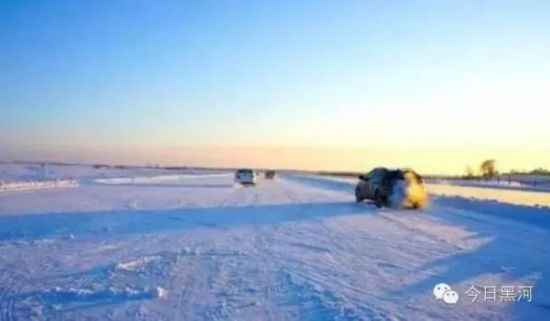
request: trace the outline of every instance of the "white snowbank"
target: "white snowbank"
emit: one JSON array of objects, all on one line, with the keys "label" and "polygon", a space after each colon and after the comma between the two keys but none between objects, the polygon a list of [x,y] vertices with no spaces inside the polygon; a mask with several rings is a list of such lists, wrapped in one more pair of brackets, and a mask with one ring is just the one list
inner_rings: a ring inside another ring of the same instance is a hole
[{"label": "white snowbank", "polygon": [[0,192],[28,191],[33,190],[52,189],[59,188],[63,188],[78,187],[79,185],[78,181],[70,179],[64,179],[60,180],[40,181],[22,181],[5,183],[0,181]]},{"label": "white snowbank", "polygon": [[187,174],[175,175],[144,176],[132,177],[107,178],[95,179],[93,182],[95,183],[109,185],[134,184],[152,184],[157,183],[176,182],[181,180],[192,179],[196,179],[214,177],[220,177],[227,176],[230,174],[224,173],[222,174],[211,174],[191,175]]},{"label": "white snowbank", "polygon": [[439,184],[427,184],[428,193],[435,195],[448,196],[457,196],[481,200],[491,200],[518,205],[537,206],[550,206],[550,193],[540,191],[518,190],[514,190],[494,188]]},{"label": "white snowbank", "polygon": [[538,180],[534,178],[531,180],[518,181],[514,180],[508,180],[504,178],[498,180],[487,180],[489,181],[481,180],[453,179],[428,179],[427,182],[433,184],[454,185],[461,186],[482,187],[504,189],[521,190],[544,191],[550,191],[550,184],[548,178],[538,178]]},{"label": "white snowbank", "polygon": [[496,181],[492,180],[488,181],[478,180],[480,181],[472,180],[460,180],[456,179],[452,180],[448,179],[435,179],[430,181],[434,183],[445,184],[449,184],[469,186],[483,186],[496,187],[500,186],[509,187],[515,187],[517,188],[528,187],[528,185],[522,182],[512,181],[508,182],[507,180]]}]

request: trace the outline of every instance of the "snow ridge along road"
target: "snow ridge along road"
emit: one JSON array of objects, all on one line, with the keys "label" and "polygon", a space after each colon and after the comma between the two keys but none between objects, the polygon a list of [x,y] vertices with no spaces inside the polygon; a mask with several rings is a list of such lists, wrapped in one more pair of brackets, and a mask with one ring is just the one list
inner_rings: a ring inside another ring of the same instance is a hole
[{"label": "snow ridge along road", "polygon": [[13,192],[30,191],[48,189],[52,189],[78,187],[79,185],[78,181],[74,180],[65,179],[63,180],[37,181],[30,181],[10,182],[6,183],[0,182],[0,193],[5,192]]},{"label": "snow ridge along road", "polygon": [[[288,175],[276,180],[260,180],[256,187],[234,186],[231,175],[217,175],[194,180],[172,181],[168,184],[133,184],[111,185],[87,184],[71,189],[0,195],[0,320],[377,320],[550,320],[550,258],[546,244],[550,239],[549,208],[525,206],[451,196],[435,196],[424,211],[379,209],[368,203],[354,203],[352,183],[319,177]],[[464,293],[471,286],[534,285],[532,302],[471,301]],[[433,299],[432,287],[441,282],[447,283],[462,296],[455,306]]]}]

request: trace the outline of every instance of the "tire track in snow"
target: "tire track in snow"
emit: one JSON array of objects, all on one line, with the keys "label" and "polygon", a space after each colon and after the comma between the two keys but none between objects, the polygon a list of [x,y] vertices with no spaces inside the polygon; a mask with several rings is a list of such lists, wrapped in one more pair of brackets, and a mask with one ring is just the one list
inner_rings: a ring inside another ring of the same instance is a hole
[{"label": "tire track in snow", "polygon": [[[176,306],[174,313],[174,320],[189,320],[200,319],[200,315],[207,312],[197,308],[199,307],[203,308],[206,303],[204,298],[199,298],[200,292],[210,288],[208,280],[208,275],[212,272],[203,265],[208,264],[205,259],[195,254],[188,256],[181,256],[172,270],[172,274],[175,278],[171,283],[183,286],[177,293]],[[182,272],[184,273],[182,277]]]},{"label": "tire track in snow", "polygon": [[192,273],[189,273],[189,267],[183,269],[179,268],[181,264],[177,264],[177,271],[188,271],[183,279],[177,279],[184,282],[176,282],[182,285],[182,289],[178,292],[176,301],[176,305],[174,313],[174,320],[183,320],[187,319],[185,312],[188,311],[188,307],[194,300],[194,292],[192,291],[195,287],[196,278],[193,278]]},{"label": "tire track in snow", "polygon": [[342,294],[338,294],[327,285],[322,278],[311,273],[305,274],[283,270],[281,280],[282,286],[282,290],[287,293],[291,301],[299,306],[299,319],[316,321],[319,320],[354,320],[377,321],[390,321],[401,320],[401,318],[392,317],[390,313],[384,309],[378,308],[371,304],[358,303],[351,300]]},{"label": "tire track in snow", "polygon": [[[335,252],[340,251],[347,252],[349,248],[344,231],[338,232],[336,236],[334,229],[327,225],[327,220],[321,219],[298,225],[291,225],[283,230],[266,235],[263,231],[261,237],[256,239],[261,242],[255,247],[262,247],[268,253],[267,257],[277,263],[284,272],[282,279],[278,284],[267,289],[266,295],[270,301],[278,298],[287,297],[288,302],[283,301],[282,305],[298,306],[299,320],[400,320],[380,307],[370,304],[371,299],[366,301],[354,297],[364,298],[369,293],[358,287],[354,286],[352,280],[337,283],[338,291],[334,287],[334,281],[328,273],[335,266],[344,266],[350,262],[342,261],[342,257],[331,255]],[[301,197],[291,191],[284,191],[286,198],[296,203],[306,206],[311,197]],[[319,193],[315,193],[313,197],[325,197]],[[294,277],[303,281],[290,282]],[[299,253],[294,250],[284,250],[288,248],[295,248]]]},{"label": "tire track in snow", "polygon": [[8,283],[7,279],[7,275],[5,275],[5,277],[1,279],[0,294],[0,321],[6,321],[11,319],[9,316],[10,314],[7,295],[8,297],[11,286],[10,288],[10,283]]},{"label": "tire track in snow", "polygon": [[21,289],[23,285],[22,278],[16,275],[14,276],[10,276],[6,275],[6,276],[2,281],[3,286],[0,289],[0,321],[12,321],[16,320],[15,315],[14,317],[17,294],[19,294]]}]

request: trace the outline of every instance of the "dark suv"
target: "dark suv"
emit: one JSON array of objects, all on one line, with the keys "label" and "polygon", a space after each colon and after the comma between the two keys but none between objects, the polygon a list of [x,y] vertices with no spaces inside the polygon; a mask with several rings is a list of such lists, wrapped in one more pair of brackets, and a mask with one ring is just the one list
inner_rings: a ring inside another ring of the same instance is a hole
[{"label": "dark suv", "polygon": [[274,179],[276,175],[276,172],[273,170],[267,170],[265,173],[265,178],[268,179]]},{"label": "dark suv", "polygon": [[421,176],[411,169],[403,169],[391,170],[383,167],[379,167],[372,170],[365,175],[360,175],[358,184],[355,189],[356,202],[360,202],[366,199],[373,200],[378,208],[379,207],[391,205],[418,208],[424,205],[426,201],[426,193]]}]

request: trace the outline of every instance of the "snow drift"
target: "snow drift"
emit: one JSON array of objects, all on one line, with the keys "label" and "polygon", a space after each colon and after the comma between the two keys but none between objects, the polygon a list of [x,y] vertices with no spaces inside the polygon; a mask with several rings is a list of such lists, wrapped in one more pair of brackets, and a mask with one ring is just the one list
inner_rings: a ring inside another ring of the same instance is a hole
[{"label": "snow drift", "polygon": [[28,191],[33,190],[52,189],[59,188],[63,188],[78,187],[79,185],[78,181],[70,179],[60,179],[62,180],[39,181],[22,181],[5,183],[0,181],[0,192]]}]

